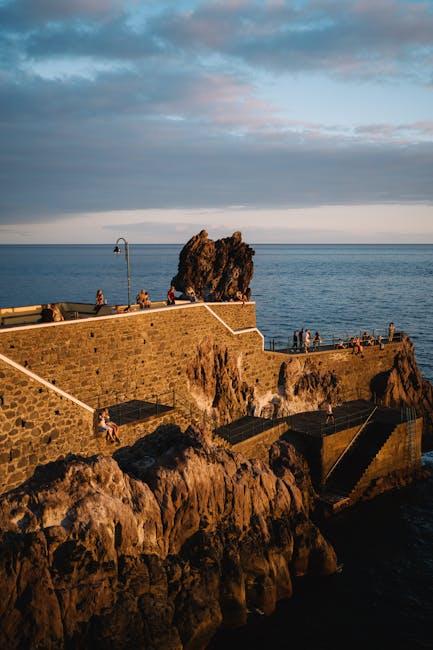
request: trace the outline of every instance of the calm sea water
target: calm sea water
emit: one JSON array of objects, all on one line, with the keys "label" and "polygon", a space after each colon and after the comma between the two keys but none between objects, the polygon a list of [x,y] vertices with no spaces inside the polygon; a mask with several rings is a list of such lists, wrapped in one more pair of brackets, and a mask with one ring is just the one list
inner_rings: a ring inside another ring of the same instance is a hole
[{"label": "calm sea water", "polygon": [[[280,604],[274,617],[253,617],[248,628],[218,634],[212,646],[216,650],[226,650],[230,648],[320,650],[363,648],[419,650],[433,647],[433,478],[396,493],[388,494],[340,515],[327,523],[325,532],[336,548],[344,567],[342,574],[318,582],[300,581],[293,599]],[[289,336],[293,329],[303,327],[320,330],[322,337],[344,335],[367,329],[385,329],[390,320],[410,334],[416,344],[418,360],[425,375],[433,381],[433,246],[347,246],[257,245],[253,294],[257,304],[258,325],[266,336]],[[111,246],[0,246],[0,306],[19,305],[66,300],[93,301],[97,287],[102,287],[111,304],[126,302],[126,269],[123,257],[114,257]],[[133,296],[143,286],[155,300],[163,297],[176,270],[180,245],[138,245],[131,247]]]}]

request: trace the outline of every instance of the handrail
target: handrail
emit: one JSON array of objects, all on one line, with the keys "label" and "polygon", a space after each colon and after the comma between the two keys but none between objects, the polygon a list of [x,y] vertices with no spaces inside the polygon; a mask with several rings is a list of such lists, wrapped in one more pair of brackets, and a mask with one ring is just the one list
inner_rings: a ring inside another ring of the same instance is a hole
[{"label": "handrail", "polygon": [[318,433],[322,434],[328,431],[336,432],[339,427],[344,424],[347,429],[351,425],[355,424],[363,418],[366,414],[371,412],[371,407],[364,408],[351,415],[349,414],[343,415],[335,418],[333,424],[328,425],[323,423],[311,424],[297,424],[293,427],[293,419],[297,414],[288,417],[287,420],[296,431],[309,434]]},{"label": "handrail", "polygon": [[348,446],[344,449],[342,453],[335,462],[327,473],[323,481],[326,482],[331,474],[335,469],[347,452],[358,438],[361,433],[365,428],[377,410],[379,406],[375,406],[366,420],[352,439]]},{"label": "handrail", "polygon": [[[293,348],[293,341],[291,336],[277,335],[279,336],[266,336],[265,341],[265,350],[275,352],[283,352],[291,354],[305,354],[305,348],[302,344]],[[351,337],[346,336],[339,336],[325,337],[320,339],[320,343],[314,344],[314,337],[310,338],[309,353],[346,349],[345,350],[353,349],[350,345]],[[372,336],[374,340],[373,344],[369,344],[360,337],[361,343],[364,347],[377,347],[379,344],[378,337],[382,335],[381,343],[386,344],[390,343],[388,333],[384,332],[383,334],[379,331],[374,330],[368,334]],[[404,337],[404,332],[395,332],[392,342],[401,342]],[[341,348],[339,346],[340,340],[345,347]]]}]

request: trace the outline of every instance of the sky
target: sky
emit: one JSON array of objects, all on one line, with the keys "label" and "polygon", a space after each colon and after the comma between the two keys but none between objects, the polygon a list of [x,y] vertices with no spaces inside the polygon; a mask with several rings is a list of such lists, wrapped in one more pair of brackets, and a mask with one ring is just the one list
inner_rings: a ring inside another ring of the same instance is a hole
[{"label": "sky", "polygon": [[401,0],[73,0],[0,0],[0,243],[109,243],[121,235],[136,243],[182,242],[204,227],[211,236],[228,235],[239,228],[249,242],[433,243],[433,1]]}]

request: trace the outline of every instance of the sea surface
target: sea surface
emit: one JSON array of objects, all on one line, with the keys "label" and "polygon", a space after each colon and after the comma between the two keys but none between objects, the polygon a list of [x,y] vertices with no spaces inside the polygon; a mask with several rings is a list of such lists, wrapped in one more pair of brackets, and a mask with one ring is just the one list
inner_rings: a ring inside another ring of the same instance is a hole
[{"label": "sea surface", "polygon": [[[277,612],[268,618],[253,614],[248,626],[239,630],[219,633],[212,644],[214,650],[244,649],[289,650],[378,649],[419,650],[433,647],[433,482],[433,477],[400,491],[387,494],[339,515],[326,523],[324,531],[336,549],[344,570],[339,574],[323,580],[298,580],[293,599],[279,604]],[[257,305],[258,325],[268,339],[275,337],[284,340],[300,327],[319,330],[323,338],[351,335],[364,330],[385,331],[391,319],[414,339],[419,363],[426,377],[433,381],[433,245],[350,246],[342,245],[257,245],[252,289]],[[113,255],[111,245],[64,246],[0,246],[0,306],[24,305],[66,300],[92,302],[100,286],[111,304],[125,303],[127,299],[125,259]],[[176,274],[180,245],[133,245],[131,249],[132,297],[142,288],[147,289],[155,301],[164,297],[171,279]],[[433,454],[427,454],[424,462],[433,466]]]}]

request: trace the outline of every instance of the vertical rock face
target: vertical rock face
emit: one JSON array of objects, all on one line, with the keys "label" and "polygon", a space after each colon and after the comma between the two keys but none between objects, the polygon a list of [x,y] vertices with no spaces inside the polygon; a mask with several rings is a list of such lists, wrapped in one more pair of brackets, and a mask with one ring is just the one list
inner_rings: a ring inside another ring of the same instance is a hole
[{"label": "vertical rock face", "polygon": [[398,407],[406,405],[416,408],[418,412],[424,419],[425,432],[431,433],[433,428],[433,386],[428,380],[424,379],[416,362],[414,347],[410,339],[406,337],[402,349],[395,357],[393,366],[390,370],[375,377],[372,382],[372,389],[385,406]]},{"label": "vertical rock face", "polygon": [[210,337],[207,337],[197,346],[195,355],[190,361],[187,368],[191,396],[195,398],[198,406],[201,410],[214,417],[215,424],[219,424],[234,420],[254,410],[253,404],[254,400],[254,391],[247,383],[242,380],[238,360],[235,355]]},{"label": "vertical rock face", "polygon": [[0,648],[55,648],[76,647],[165,649],[174,650],[204,648],[219,625],[245,624],[248,609],[258,608],[271,614],[278,599],[291,596],[293,576],[307,574],[326,575],[336,571],[335,553],[308,517],[313,495],[301,462],[287,443],[278,443],[272,451],[272,467],[259,461],[249,461],[231,451],[214,445],[207,437],[192,427],[184,433],[172,425],[117,453],[117,459],[102,457],[86,459],[72,458],[45,467],[30,483],[0,499]]},{"label": "vertical rock face", "polygon": [[206,230],[202,231],[190,239],[181,251],[177,275],[171,280],[177,291],[184,293],[191,286],[198,297],[218,301],[229,300],[235,298],[238,291],[245,295],[248,291],[253,274],[253,260],[254,250],[242,241],[241,232],[236,232],[230,237],[214,241],[209,239]]}]

